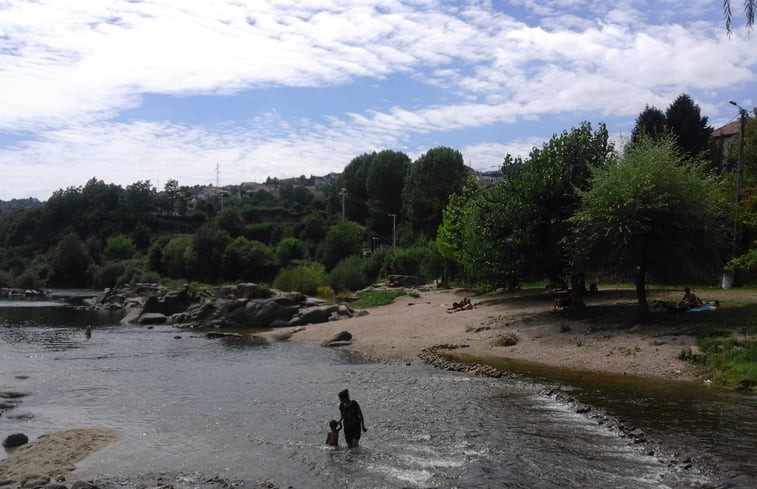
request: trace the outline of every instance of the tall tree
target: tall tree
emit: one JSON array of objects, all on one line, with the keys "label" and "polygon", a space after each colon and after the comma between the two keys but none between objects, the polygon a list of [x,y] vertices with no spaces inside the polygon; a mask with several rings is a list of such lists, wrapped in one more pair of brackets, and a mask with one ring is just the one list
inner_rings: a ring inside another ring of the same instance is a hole
[{"label": "tall tree", "polygon": [[388,236],[392,231],[393,221],[389,214],[399,215],[402,207],[401,193],[405,177],[410,165],[410,158],[404,153],[389,150],[385,150],[374,154],[367,172],[365,184],[368,197],[367,205],[370,218],[365,224],[375,232],[381,235]]},{"label": "tall tree", "polygon": [[712,129],[708,124],[708,118],[701,116],[700,109],[687,94],[681,94],[668,108],[665,114],[666,124],[672,133],[676,138],[677,145],[684,153],[690,157],[695,157],[699,156],[701,152],[707,149]]},{"label": "tall tree", "polygon": [[666,118],[664,113],[659,109],[647,105],[637,118],[631,137],[631,144],[635,144],[641,138],[645,136],[654,139],[658,139],[663,136],[666,131]]},{"label": "tall tree", "polygon": [[435,238],[437,229],[442,220],[442,212],[447,204],[450,195],[461,190],[468,176],[468,172],[464,164],[462,155],[459,151],[446,147],[438,147],[428,151],[417,159],[410,167],[404,181],[402,192],[402,202],[404,215],[416,237]]},{"label": "tall tree", "polygon": [[724,217],[727,209],[719,181],[713,176],[705,174],[702,163],[689,163],[682,155],[670,137],[656,142],[646,138],[629,148],[619,161],[595,172],[589,189],[581,193],[580,209],[570,220],[575,227],[576,248],[584,251],[584,257],[603,267],[633,274],[638,302],[639,316],[647,316],[646,280],[648,272],[653,271],[660,276],[674,276],[680,280],[695,276],[718,259],[718,250],[725,237],[728,220]]}]

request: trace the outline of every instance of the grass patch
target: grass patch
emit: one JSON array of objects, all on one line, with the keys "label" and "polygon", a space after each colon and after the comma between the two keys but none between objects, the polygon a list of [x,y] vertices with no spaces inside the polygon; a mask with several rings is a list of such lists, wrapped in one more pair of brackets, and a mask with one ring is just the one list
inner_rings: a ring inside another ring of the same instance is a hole
[{"label": "grass patch", "polygon": [[362,292],[358,294],[358,299],[350,303],[350,307],[355,308],[364,308],[377,307],[393,303],[396,298],[400,296],[405,295],[403,291],[399,290],[371,290],[373,291]]},{"label": "grass patch", "polygon": [[508,334],[497,337],[493,344],[496,346],[513,346],[519,343],[520,337],[515,333],[508,333]]},{"label": "grass patch", "polygon": [[682,354],[681,358],[691,361],[698,367],[703,375],[715,384],[757,392],[757,304],[740,302],[729,300],[728,293],[721,293],[723,306],[716,311],[711,312],[674,314],[660,313],[656,315],[654,322],[663,325],[680,327],[681,332],[695,336],[701,353],[690,355]]}]

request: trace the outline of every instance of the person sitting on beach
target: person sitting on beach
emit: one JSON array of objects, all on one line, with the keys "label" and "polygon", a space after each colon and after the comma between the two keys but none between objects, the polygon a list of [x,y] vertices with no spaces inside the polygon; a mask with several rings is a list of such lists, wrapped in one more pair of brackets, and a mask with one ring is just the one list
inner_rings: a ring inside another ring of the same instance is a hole
[{"label": "person sitting on beach", "polygon": [[684,294],[681,300],[678,304],[678,308],[681,310],[687,310],[692,308],[699,307],[703,305],[702,301],[693,293],[689,287],[684,288]]},{"label": "person sitting on beach", "polygon": [[446,313],[459,312],[457,311],[469,310],[473,309],[473,305],[469,299],[466,297],[460,302],[453,302],[452,307],[447,309]]},{"label": "person sitting on beach", "polygon": [[332,419],[329,424],[330,430],[327,434],[326,444],[332,446],[338,446],[339,433],[342,427],[340,423]]}]

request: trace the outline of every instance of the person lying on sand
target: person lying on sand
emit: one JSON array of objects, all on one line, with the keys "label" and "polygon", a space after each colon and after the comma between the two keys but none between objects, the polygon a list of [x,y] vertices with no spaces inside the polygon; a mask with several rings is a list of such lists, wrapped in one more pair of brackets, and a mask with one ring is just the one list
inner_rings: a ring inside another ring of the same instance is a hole
[{"label": "person lying on sand", "polygon": [[447,313],[451,313],[465,310],[469,310],[473,309],[473,305],[469,299],[466,297],[460,302],[453,302],[452,306],[446,310]]}]

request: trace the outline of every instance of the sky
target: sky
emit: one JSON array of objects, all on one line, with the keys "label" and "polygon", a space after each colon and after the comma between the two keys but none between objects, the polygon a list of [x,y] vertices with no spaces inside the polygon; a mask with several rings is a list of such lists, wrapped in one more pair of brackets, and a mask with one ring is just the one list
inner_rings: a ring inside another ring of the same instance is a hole
[{"label": "sky", "polygon": [[626,141],[640,112],[648,105],[665,110],[682,92],[690,95],[715,129],[739,116],[730,99],[750,111],[757,103],[757,32],[745,28],[741,0],[733,0],[734,30],[729,37],[725,31],[721,0],[549,0],[453,1],[425,0],[0,0],[0,200],[34,197],[45,201],[55,190],[82,186],[91,178],[124,186],[147,179],[160,190],[170,178],[182,185],[234,185],[246,182],[340,172],[358,154],[386,149],[404,152],[414,160],[433,147],[446,146],[460,150],[467,165],[482,172],[498,168],[506,155],[524,156],[554,135],[588,121],[595,125],[605,121],[614,141]]}]

